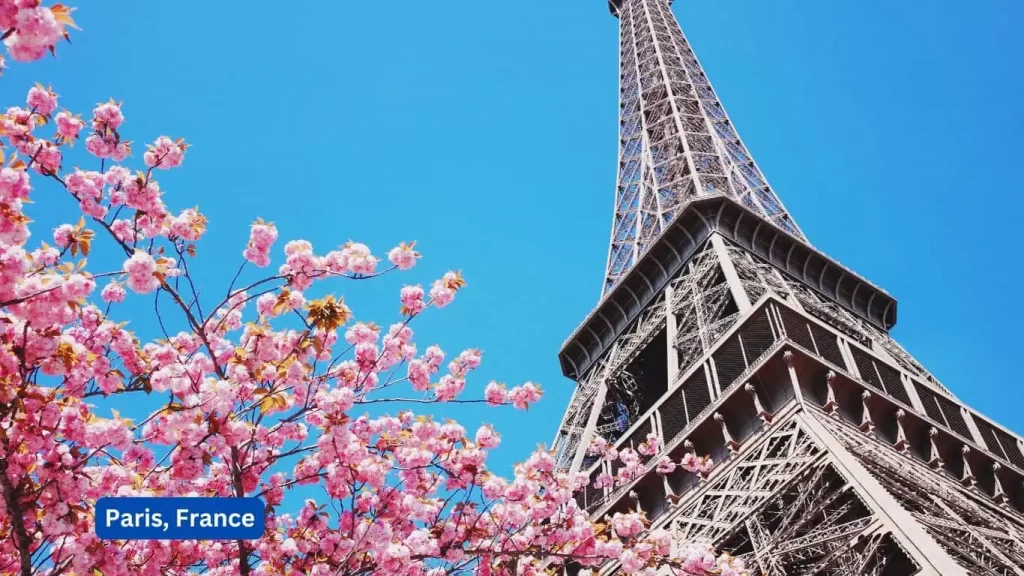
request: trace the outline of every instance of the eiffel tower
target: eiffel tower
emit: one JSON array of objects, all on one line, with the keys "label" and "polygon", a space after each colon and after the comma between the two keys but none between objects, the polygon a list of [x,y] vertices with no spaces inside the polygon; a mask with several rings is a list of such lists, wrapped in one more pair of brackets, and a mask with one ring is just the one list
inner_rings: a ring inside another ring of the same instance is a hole
[{"label": "eiffel tower", "polygon": [[[609,254],[601,300],[559,351],[563,373],[578,383],[553,444],[560,468],[596,477],[603,472],[616,474],[621,465],[588,455],[587,448],[596,435],[619,447],[637,447],[652,432],[665,444],[661,454],[645,458],[646,474],[620,485],[582,490],[576,501],[595,518],[641,507],[655,526],[669,528],[680,542],[705,541],[744,559],[754,575],[1024,575],[1024,445],[1020,437],[963,404],[888,335],[898,316],[894,297],[811,246],[744,146],[670,9],[671,0],[609,0],[620,29],[620,119],[618,181]],[[680,471],[661,476],[654,467],[663,454],[677,461],[688,452],[712,456],[717,466],[704,480]]]}]

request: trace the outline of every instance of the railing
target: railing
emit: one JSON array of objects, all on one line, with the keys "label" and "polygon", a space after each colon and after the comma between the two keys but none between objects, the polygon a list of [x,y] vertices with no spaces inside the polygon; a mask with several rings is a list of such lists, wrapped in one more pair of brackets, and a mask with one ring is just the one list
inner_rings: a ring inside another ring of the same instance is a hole
[{"label": "railing", "polygon": [[[930,386],[892,366],[886,360],[844,341],[836,331],[794,310],[767,295],[762,298],[746,321],[731,328],[711,351],[673,383],[670,388],[615,444],[617,449],[638,446],[659,423],[664,446],[660,454],[644,459],[644,472],[635,480],[615,488],[598,489],[588,486],[579,503],[592,513],[603,513],[653,470],[660,456],[675,449],[731,396],[736,388],[764,365],[783,346],[790,345],[814,357],[864,388],[875,391],[897,405],[963,441],[984,454],[1024,473],[1024,455],[1019,438],[934,390]],[[603,470],[603,464],[599,462],[588,471],[592,483]],[[614,474],[622,465],[617,462],[610,470]],[[845,343],[849,352],[849,362],[842,349]]]},{"label": "railing", "polygon": [[[778,309],[787,335],[797,345],[821,358],[870,389],[883,394],[919,416],[978,448],[984,449],[1003,462],[1024,472],[1024,451],[1019,437],[992,423],[981,415],[942,393],[918,377],[895,367],[888,361],[852,342],[847,344],[856,372],[852,370],[843,357],[837,329],[823,325],[781,304]],[[976,437],[971,428],[972,424],[978,429],[981,438]],[[916,396],[921,402],[916,404],[911,397]]]}]

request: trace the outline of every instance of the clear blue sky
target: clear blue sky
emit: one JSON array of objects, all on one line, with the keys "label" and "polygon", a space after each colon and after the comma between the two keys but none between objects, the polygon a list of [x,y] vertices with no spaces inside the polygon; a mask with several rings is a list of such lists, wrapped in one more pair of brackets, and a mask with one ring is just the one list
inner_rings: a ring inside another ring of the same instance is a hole
[{"label": "clear blue sky", "polygon": [[[406,280],[428,282],[447,269],[462,268],[470,284],[451,308],[429,316],[417,327],[422,348],[435,340],[452,352],[471,345],[486,351],[475,390],[494,377],[514,384],[529,379],[543,383],[548,397],[531,412],[461,411],[465,423],[494,422],[506,438],[497,463],[504,467],[553,435],[573,384],[560,376],[556,355],[561,343],[597,300],[606,256],[616,167],[617,27],[603,0],[420,0],[281,3],[86,1],[75,15],[82,28],[55,61],[9,69],[0,81],[3,104],[19,100],[34,80],[50,84],[63,95],[62,105],[84,112],[110,97],[125,101],[125,134],[141,143],[166,133],[193,143],[183,169],[160,177],[172,207],[199,205],[210,217],[212,230],[200,246],[200,276],[219,291],[235,268],[251,222],[257,215],[276,222],[284,238],[306,237],[322,252],[355,238],[380,251],[414,238],[425,255],[419,270],[374,285],[342,286],[360,317],[389,324],[395,318],[397,290]],[[813,244],[896,295],[901,307],[896,337],[963,400],[1016,430],[1023,431],[1020,349],[1022,259],[1017,246],[1024,202],[1013,172],[1020,166],[1024,125],[1024,41],[1016,24],[1024,19],[1024,6],[1008,0],[906,2],[793,0],[696,2],[679,0],[675,11],[747,145]],[[37,213],[36,235],[47,236],[57,217]]]}]

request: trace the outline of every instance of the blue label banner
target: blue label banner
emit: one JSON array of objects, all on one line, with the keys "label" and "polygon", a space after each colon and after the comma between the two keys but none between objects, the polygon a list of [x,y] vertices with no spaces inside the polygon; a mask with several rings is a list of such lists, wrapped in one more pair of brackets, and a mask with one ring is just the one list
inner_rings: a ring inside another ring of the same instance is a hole
[{"label": "blue label banner", "polygon": [[172,497],[167,498],[151,497],[110,497],[100,499],[97,503],[95,512],[96,534],[100,539],[115,540],[250,540],[262,537],[265,529],[265,504],[258,498]]}]

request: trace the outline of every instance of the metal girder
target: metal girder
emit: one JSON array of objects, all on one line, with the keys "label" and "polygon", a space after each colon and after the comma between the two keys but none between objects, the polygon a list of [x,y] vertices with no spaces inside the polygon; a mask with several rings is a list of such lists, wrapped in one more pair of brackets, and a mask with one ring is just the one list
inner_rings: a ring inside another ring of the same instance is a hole
[{"label": "metal girder", "polygon": [[774,496],[781,487],[791,482],[813,463],[822,452],[795,420],[779,427],[761,444],[719,476],[708,486],[673,514],[673,529],[681,541],[718,541]]},{"label": "metal girder", "polygon": [[665,522],[680,543],[697,541],[710,542],[740,556],[757,575],[823,574],[853,576],[867,573],[892,576],[916,573],[922,566],[900,545],[891,520],[879,514],[849,480],[829,451],[806,429],[802,418],[797,415],[773,426],[757,444],[728,464],[728,468],[683,501]]},{"label": "metal girder", "polygon": [[704,249],[694,256],[685,268],[683,273],[669,284],[673,290],[672,306],[677,321],[675,346],[681,366],[689,366],[711,349],[725,331],[734,324],[740,315],[739,311],[729,313],[730,308],[737,307],[723,269],[723,260],[710,242]]},{"label": "metal girder", "polygon": [[885,449],[876,442],[859,436],[839,423],[821,420],[899,502],[941,547],[961,565],[972,573],[1006,576],[1024,576],[1024,542],[1020,537],[1024,530],[1021,519],[984,501],[970,489],[954,483],[949,477],[913,463],[907,457]]}]

